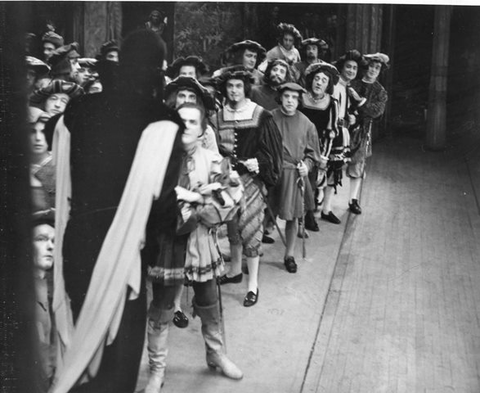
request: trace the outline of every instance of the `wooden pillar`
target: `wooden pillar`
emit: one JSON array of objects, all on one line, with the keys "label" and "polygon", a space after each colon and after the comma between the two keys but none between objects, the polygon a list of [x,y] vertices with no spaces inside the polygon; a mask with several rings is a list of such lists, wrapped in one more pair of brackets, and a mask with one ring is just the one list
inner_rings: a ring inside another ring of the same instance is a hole
[{"label": "wooden pillar", "polygon": [[85,57],[95,57],[103,43],[109,40],[115,39],[120,42],[122,29],[122,10],[120,2],[87,2],[83,3],[79,3],[76,7],[74,15],[74,34],[75,40],[79,42],[82,50],[81,56]]},{"label": "wooden pillar", "polygon": [[380,50],[382,36],[383,14],[383,5],[379,4],[348,4],[346,27],[346,50],[356,49],[363,53],[372,53]]},{"label": "wooden pillar", "polygon": [[432,150],[444,150],[446,142],[446,113],[447,81],[449,46],[450,24],[452,6],[436,6],[435,11],[432,64],[429,91],[429,97],[427,117],[426,147]]}]

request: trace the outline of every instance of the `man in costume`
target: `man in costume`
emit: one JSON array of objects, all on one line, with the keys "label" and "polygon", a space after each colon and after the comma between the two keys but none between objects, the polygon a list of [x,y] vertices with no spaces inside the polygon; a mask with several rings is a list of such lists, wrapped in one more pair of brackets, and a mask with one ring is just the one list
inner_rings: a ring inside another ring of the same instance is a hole
[{"label": "man in costume", "polygon": [[146,231],[175,232],[177,214],[175,187],[178,182],[182,154],[181,137],[183,124],[176,114],[162,104],[163,79],[160,70],[165,54],[165,45],[159,36],[144,29],[133,33],[125,39],[120,59],[118,89],[83,96],[71,103],[55,129],[54,146],[57,168],[56,238],[58,247],[64,253],[55,253],[55,276],[54,309],[61,346],[58,369],[51,393],[74,392],[121,392],[130,393],[134,391],[145,337],[146,309],[145,282],[146,262],[156,254],[155,248],[147,242],[142,251]]},{"label": "man in costume", "polygon": [[[350,136],[348,131],[348,127],[355,123],[355,117],[349,110],[351,103],[350,95],[347,88],[351,82],[357,77],[358,69],[364,65],[363,56],[356,50],[350,50],[337,60],[334,64],[340,74],[339,80],[334,87],[332,96],[338,101],[338,119],[337,123],[339,134],[336,142],[332,150],[332,154],[339,158],[336,163],[340,164],[343,161],[348,163],[349,157]],[[321,217],[322,219],[335,224],[340,224],[341,220],[332,212],[332,204],[334,192],[336,186],[327,185],[325,189]],[[337,175],[336,184],[342,185],[342,171],[338,170]]]},{"label": "man in costume", "polygon": [[166,70],[166,76],[172,80],[180,76],[192,77],[198,80],[199,79],[208,72],[208,68],[201,58],[196,56],[189,56],[185,58],[181,57],[177,58]]},{"label": "man in costume", "polygon": [[101,45],[100,52],[96,57],[98,61],[102,60],[106,60],[116,62],[120,61],[119,60],[119,46],[116,40],[110,40]]},{"label": "man in costume", "polygon": [[267,52],[265,60],[269,62],[276,59],[281,59],[286,61],[290,66],[302,60],[299,52],[295,45],[300,43],[302,39],[301,33],[297,30],[293,24],[281,23],[277,26],[278,34],[278,44]]},{"label": "man in costume", "polygon": [[248,97],[251,90],[251,75],[243,66],[237,66],[227,70],[222,74],[221,89],[226,99],[226,104],[218,115],[217,131],[220,139],[219,148],[222,155],[229,158],[234,169],[240,174],[245,190],[245,205],[238,215],[228,225],[228,233],[231,251],[231,266],[230,271],[219,279],[221,284],[240,283],[243,278],[241,267],[243,254],[245,255],[249,272],[248,291],[243,303],[246,308],[257,304],[259,294],[258,285],[259,253],[263,231],[262,227],[265,205],[264,199],[265,191],[265,186],[274,186],[278,180],[281,172],[282,156],[282,143],[280,133],[270,113],[258,105],[252,102]]},{"label": "man in costume", "polygon": [[[201,105],[207,113],[214,110],[214,100],[207,89],[200,84],[194,77],[180,76],[167,85],[165,92],[166,99],[165,102],[167,106],[173,109],[176,109],[185,103],[195,103]],[[201,146],[212,151],[218,152],[218,148],[215,133],[209,123],[201,138]]]},{"label": "man in costume", "polygon": [[293,64],[291,68],[295,81],[303,87],[305,87],[305,71],[309,65],[313,64],[321,60],[325,60],[324,56],[328,48],[328,44],[323,40],[316,38],[309,38],[302,41],[301,46],[301,55],[304,60]]},{"label": "man in costume", "polygon": [[283,164],[282,175],[279,182],[275,188],[273,195],[277,200],[278,213],[280,218],[286,221],[286,247],[284,261],[287,272],[296,273],[297,267],[294,256],[296,238],[298,229],[298,220],[305,215],[304,196],[305,184],[308,180],[307,175],[313,168],[320,158],[319,143],[315,126],[305,115],[297,110],[302,94],[307,92],[297,83],[286,83],[278,88],[280,107],[272,111],[273,118],[282,136],[283,144]]},{"label": "man in costume", "polygon": [[389,57],[382,53],[376,53],[363,56],[368,62],[368,67],[362,79],[352,80],[349,91],[354,103],[352,108],[357,115],[355,124],[350,127],[351,137],[351,143],[350,143],[352,155],[351,160],[348,164],[346,173],[350,180],[350,189],[349,210],[355,214],[361,214],[362,210],[358,202],[361,184],[365,172],[366,158],[371,156],[372,152],[372,127],[374,120],[379,118],[384,112],[386,103],[388,99],[388,94],[382,85],[378,82],[378,78],[381,72],[389,67]]},{"label": "man in costume", "polygon": [[[261,84],[263,79],[263,73],[257,69],[257,65],[261,64],[265,57],[267,51],[259,43],[249,40],[246,40],[232,44],[225,52],[226,62],[229,66],[238,65],[242,65],[251,73],[255,85]],[[222,68],[214,72],[213,77],[217,77],[221,75],[226,68]]]},{"label": "man in costume", "polygon": [[80,56],[78,52],[79,48],[78,43],[75,42],[68,45],[63,46],[55,50],[51,55],[49,61],[51,65],[50,76],[51,74],[52,79],[56,80],[58,79],[67,81],[76,82],[76,75],[80,67],[78,60]]},{"label": "man in costume", "polygon": [[[251,100],[257,104],[270,111],[278,107],[278,87],[284,83],[292,81],[289,65],[284,60],[276,59],[269,63],[265,72],[262,85],[257,85],[252,87]],[[264,233],[261,242],[269,244],[273,243],[274,239],[268,235],[274,226],[274,218],[269,215],[267,208],[264,223]],[[267,188],[268,198],[267,202],[271,208],[274,203],[272,192],[274,191]]]},{"label": "man in costume", "polygon": [[270,111],[278,107],[278,94],[277,90],[279,86],[287,82],[291,82],[292,79],[289,65],[283,60],[278,59],[270,62],[265,72],[262,85],[252,87],[251,100],[266,109]]},{"label": "man in costume", "polygon": [[43,35],[42,40],[44,60],[48,62],[54,51],[58,48],[64,45],[64,38],[52,31],[48,31]]}]

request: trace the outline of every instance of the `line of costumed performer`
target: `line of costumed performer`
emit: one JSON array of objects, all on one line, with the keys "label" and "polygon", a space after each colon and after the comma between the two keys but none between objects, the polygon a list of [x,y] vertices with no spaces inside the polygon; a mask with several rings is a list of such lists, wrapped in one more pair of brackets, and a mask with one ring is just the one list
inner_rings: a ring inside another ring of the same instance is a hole
[{"label": "line of costumed performer", "polygon": [[242,66],[234,66],[225,70],[221,77],[220,88],[226,100],[226,104],[218,114],[216,128],[219,135],[219,150],[222,155],[229,158],[233,167],[239,174],[245,189],[245,206],[240,212],[228,225],[228,235],[230,244],[232,261],[230,271],[219,279],[220,284],[239,283],[244,279],[241,269],[242,259],[242,254],[246,256],[248,271],[248,291],[243,303],[246,308],[257,304],[259,294],[258,287],[259,252],[263,233],[263,224],[266,186],[274,186],[280,178],[283,159],[282,155],[283,149],[281,135],[270,112],[248,99],[253,81],[249,72]]},{"label": "line of costumed performer", "polygon": [[163,79],[161,68],[165,55],[165,45],[159,36],[147,30],[133,32],[125,39],[120,56],[118,83],[102,93],[86,95],[72,101],[55,129],[53,149],[57,167],[57,200],[54,310],[60,345],[57,373],[50,391],[54,393],[79,392],[134,392],[145,337],[146,313],[145,277],[147,261],[140,254],[151,255],[143,247],[147,221],[154,222],[158,231],[175,232],[177,214],[175,190],[181,165],[182,151],[181,139],[183,124],[177,114],[162,104]]}]

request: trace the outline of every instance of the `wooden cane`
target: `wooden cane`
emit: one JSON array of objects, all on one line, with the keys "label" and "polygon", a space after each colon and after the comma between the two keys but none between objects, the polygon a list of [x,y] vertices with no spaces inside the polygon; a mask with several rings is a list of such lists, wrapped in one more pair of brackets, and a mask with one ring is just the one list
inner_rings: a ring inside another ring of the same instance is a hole
[{"label": "wooden cane", "polygon": [[[224,347],[225,354],[227,353],[227,349],[226,336],[224,319],[223,310],[223,306],[221,290],[221,286],[216,273],[216,269],[213,269],[213,273],[216,283],[218,291],[218,299],[219,307],[220,323],[222,330],[222,335]],[[215,246],[219,255],[220,260],[223,265],[224,263],[223,255],[218,243],[217,227],[213,227],[211,230]]]}]

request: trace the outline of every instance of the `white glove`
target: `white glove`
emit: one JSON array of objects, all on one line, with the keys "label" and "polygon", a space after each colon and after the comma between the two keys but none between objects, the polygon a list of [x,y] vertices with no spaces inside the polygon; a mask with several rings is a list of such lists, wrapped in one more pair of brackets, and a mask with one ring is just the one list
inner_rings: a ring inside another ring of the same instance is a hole
[{"label": "white glove", "polygon": [[258,174],[259,172],[259,167],[258,160],[255,158],[250,158],[252,159],[247,159],[247,160],[242,162],[249,172],[252,172]]},{"label": "white glove", "polygon": [[176,186],[175,189],[177,195],[177,199],[180,200],[192,203],[199,202],[203,199],[202,195],[200,193],[194,192],[191,191],[179,186]]},{"label": "white glove", "polygon": [[308,175],[308,168],[306,164],[302,161],[300,161],[297,165],[297,169],[301,177],[304,177]]}]

